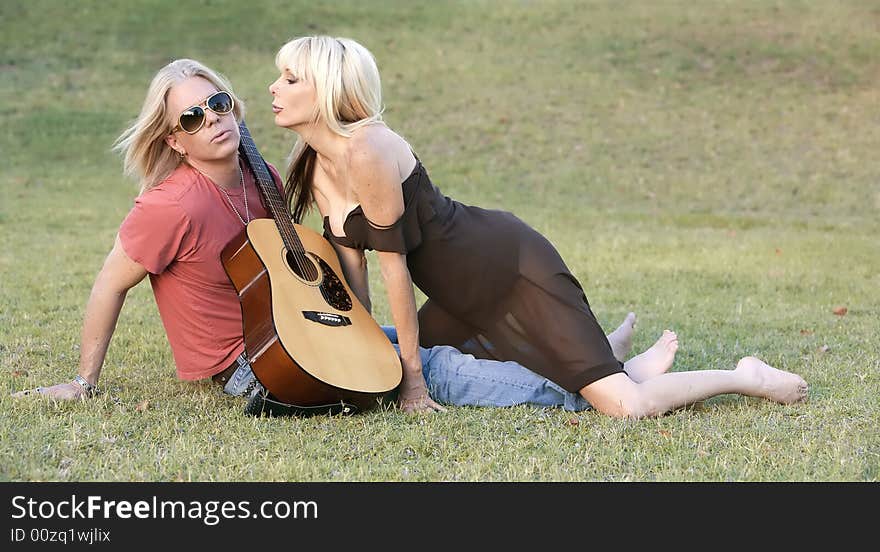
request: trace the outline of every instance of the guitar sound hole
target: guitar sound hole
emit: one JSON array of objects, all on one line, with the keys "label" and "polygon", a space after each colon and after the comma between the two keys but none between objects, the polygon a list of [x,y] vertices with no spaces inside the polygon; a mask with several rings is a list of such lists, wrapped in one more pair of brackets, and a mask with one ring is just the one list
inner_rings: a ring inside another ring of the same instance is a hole
[{"label": "guitar sound hole", "polygon": [[304,258],[299,260],[288,250],[285,257],[287,263],[290,269],[299,277],[308,282],[312,282],[316,281],[318,274],[315,264],[309,258]]}]

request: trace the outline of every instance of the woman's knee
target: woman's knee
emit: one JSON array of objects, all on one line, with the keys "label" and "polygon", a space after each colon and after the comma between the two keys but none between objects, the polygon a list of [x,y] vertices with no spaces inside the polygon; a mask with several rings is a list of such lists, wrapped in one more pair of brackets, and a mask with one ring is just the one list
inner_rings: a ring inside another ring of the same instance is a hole
[{"label": "woman's knee", "polygon": [[584,387],[580,393],[598,412],[617,418],[630,418],[637,419],[659,414],[659,406],[652,396],[644,390],[643,386],[633,381],[626,374],[618,373],[603,378]]}]

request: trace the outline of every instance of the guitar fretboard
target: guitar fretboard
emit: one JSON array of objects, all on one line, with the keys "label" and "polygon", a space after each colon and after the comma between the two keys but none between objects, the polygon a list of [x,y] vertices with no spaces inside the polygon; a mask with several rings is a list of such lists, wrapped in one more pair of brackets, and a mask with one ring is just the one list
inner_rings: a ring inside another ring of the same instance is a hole
[{"label": "guitar fretboard", "polygon": [[259,189],[264,198],[284,244],[287,250],[293,257],[298,266],[300,275],[306,279],[311,280],[317,277],[317,270],[312,262],[308,261],[305,255],[305,250],[300,239],[293,226],[292,219],[287,204],[279,191],[260,154],[244,122],[239,122],[240,137],[239,149],[243,154],[256,180]]}]

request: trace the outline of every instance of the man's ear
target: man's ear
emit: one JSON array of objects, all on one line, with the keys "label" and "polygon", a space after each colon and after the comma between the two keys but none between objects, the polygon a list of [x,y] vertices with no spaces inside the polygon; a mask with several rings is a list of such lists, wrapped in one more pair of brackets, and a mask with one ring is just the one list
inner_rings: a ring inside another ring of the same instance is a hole
[{"label": "man's ear", "polygon": [[166,135],[164,139],[167,145],[176,151],[179,155],[184,156],[186,155],[186,151],[173,134],[168,134],[170,135]]}]

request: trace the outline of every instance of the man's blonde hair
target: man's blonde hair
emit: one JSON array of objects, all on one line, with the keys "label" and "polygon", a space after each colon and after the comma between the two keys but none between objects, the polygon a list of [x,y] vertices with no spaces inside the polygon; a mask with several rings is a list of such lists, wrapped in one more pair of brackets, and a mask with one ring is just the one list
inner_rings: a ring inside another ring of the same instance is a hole
[{"label": "man's blonde hair", "polygon": [[114,144],[114,149],[124,154],[124,170],[126,174],[140,180],[142,193],[157,185],[173,171],[181,163],[181,157],[164,141],[176,122],[171,120],[176,114],[167,114],[167,96],[172,87],[191,77],[202,77],[221,90],[227,91],[234,98],[234,108],[233,113],[237,121],[242,120],[245,110],[243,102],[235,95],[229,82],[225,77],[197,61],[189,59],[178,59],[161,68],[154,77],[149,87],[140,114],[133,124],[122,133]]}]

